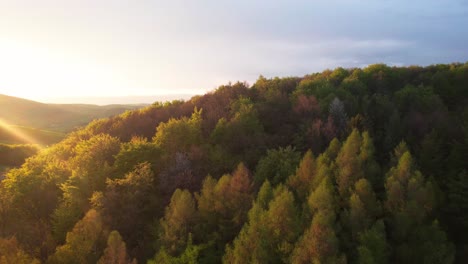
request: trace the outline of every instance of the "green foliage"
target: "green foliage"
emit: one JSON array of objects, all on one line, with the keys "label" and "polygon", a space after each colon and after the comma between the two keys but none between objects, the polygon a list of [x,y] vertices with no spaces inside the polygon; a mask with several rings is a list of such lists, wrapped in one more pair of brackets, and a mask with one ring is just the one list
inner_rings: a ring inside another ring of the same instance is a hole
[{"label": "green foliage", "polygon": [[315,213],[321,211],[327,211],[332,215],[336,213],[337,207],[337,203],[336,198],[334,192],[333,186],[329,178],[324,178],[320,184],[310,195],[308,199],[308,204],[311,209],[311,211]]},{"label": "green foliage", "polygon": [[316,163],[314,159],[312,151],[308,150],[300,162],[298,167],[295,173],[290,176],[287,181],[288,186],[297,193],[297,194],[301,199],[305,199],[308,195],[311,189],[317,185],[316,173]]},{"label": "green foliage", "polygon": [[200,251],[204,249],[204,246],[198,245],[193,245],[192,239],[191,235],[189,235],[186,248],[178,257],[174,257],[170,255],[166,252],[164,248],[159,251],[153,260],[149,260],[147,264],[156,264],[160,263],[175,264],[195,264],[199,263],[198,258],[200,254]]},{"label": "green foliage", "polygon": [[208,176],[205,180],[200,194],[196,194],[196,198],[198,203],[198,211],[200,215],[200,224],[198,227],[197,233],[199,240],[207,243],[211,243],[207,250],[211,250],[211,261],[220,261],[224,251],[225,244],[233,240],[240,230],[247,217],[247,213],[251,206],[253,198],[252,178],[250,173],[246,167],[241,163],[233,173],[232,175],[224,175],[217,181]]},{"label": "green foliage", "polygon": [[363,232],[359,235],[358,258],[358,263],[369,264],[384,264],[389,263],[390,248],[386,239],[386,235],[385,228],[383,221],[378,221],[372,228],[367,230]]},{"label": "green foliage", "polygon": [[380,202],[378,201],[370,183],[365,179],[360,179],[355,185],[353,194],[351,196],[349,202],[349,209],[350,207],[349,216],[349,223],[351,227],[352,232],[355,236],[361,232],[371,227],[371,226],[382,213],[381,208]]},{"label": "green foliage", "polygon": [[70,165],[73,171],[71,176],[67,185],[78,187],[81,191],[85,191],[82,198],[87,199],[91,196],[92,192],[98,190],[102,190],[105,186],[105,179],[110,176],[112,170],[111,167],[115,160],[114,156],[120,151],[120,142],[117,138],[104,134],[100,134],[89,139],[79,142],[74,149],[75,153],[74,157],[70,160]]},{"label": "green foliage", "polygon": [[421,173],[414,169],[413,160],[409,152],[405,152],[400,158],[397,165],[391,168],[387,176],[386,186],[387,194],[386,207],[391,217],[390,226],[392,229],[391,238],[395,246],[395,259],[400,263],[449,263],[453,262],[453,245],[447,241],[446,236],[444,231],[440,230],[437,224],[431,224],[429,216],[434,207],[434,192],[430,183],[424,179]]},{"label": "green foliage", "polygon": [[200,144],[201,140],[201,116],[202,110],[195,109],[191,117],[190,118],[172,119],[164,123],[160,123],[156,130],[156,133],[153,139],[154,142],[168,153],[172,154],[178,152],[188,152],[193,145]]},{"label": "green foliage", "polygon": [[444,231],[440,229],[437,220],[432,223],[418,226],[413,231],[408,239],[408,241],[396,247],[396,255],[400,263],[453,263],[454,259],[454,251],[453,244],[447,240],[447,237]]},{"label": "green foliage", "polygon": [[164,218],[161,219],[160,224],[161,229],[159,239],[160,247],[166,249],[169,255],[175,256],[179,255],[185,250],[190,233],[192,233],[193,225],[196,219],[196,209],[194,200],[191,193],[186,190],[177,189],[174,193],[168,206],[165,211]]},{"label": "green foliage", "polygon": [[96,263],[98,260],[105,240],[101,217],[99,213],[94,210],[90,210],[85,216],[85,217],[76,224],[71,232],[67,233],[66,242],[64,245],[57,247],[56,252],[48,259],[47,263]]},{"label": "green foliage", "polygon": [[329,178],[324,178],[320,184],[310,196],[308,202],[313,214],[313,218],[309,228],[305,230],[302,236],[297,243],[291,258],[291,263],[346,263],[345,257],[340,253],[339,242],[336,232],[336,226],[335,226],[337,206],[333,188]]},{"label": "green foliage", "polygon": [[12,167],[13,166],[19,166],[24,163],[25,159],[36,154],[39,150],[38,146],[29,144],[23,145],[12,145],[0,144],[0,165]]},{"label": "green foliage", "polygon": [[367,132],[360,134],[357,130],[353,130],[344,143],[337,156],[336,161],[338,172],[337,178],[338,190],[343,199],[347,199],[355,182],[362,178],[366,178],[373,183],[377,182],[377,178],[379,171],[379,167],[374,158],[374,146]]},{"label": "green foliage", "polygon": [[[449,180],[448,184],[447,205],[443,210],[446,214],[448,218],[449,223],[456,226],[456,230],[463,231],[468,231],[468,216],[466,212],[468,212],[468,176],[466,171],[464,171]],[[462,241],[466,243],[468,240],[465,236],[465,232],[461,232],[452,235],[459,241]]]},{"label": "green foliage", "polygon": [[[132,251],[145,252],[150,248],[150,242],[152,238],[149,234],[148,225],[156,217],[162,217],[162,206],[158,192],[156,191],[155,176],[149,163],[142,163],[135,166],[134,170],[126,174],[124,178],[112,180],[108,179],[106,188],[103,192],[95,193],[92,200],[95,207],[99,209],[102,213],[104,223],[110,228],[118,231],[124,238],[128,246]],[[146,246],[140,245],[141,241],[145,241]]]},{"label": "green foliage", "polygon": [[[394,67],[379,64],[360,69],[336,69],[307,75],[302,78],[260,78],[250,89],[246,83],[227,84],[212,92],[189,100],[155,104],[147,108],[92,122],[89,126],[71,133],[59,143],[36,152],[29,146],[0,146],[0,161],[2,172],[0,186],[0,262],[31,262],[35,259],[53,262],[78,263],[115,262],[119,259],[127,263],[133,258],[143,263],[149,259],[156,263],[328,263],[464,263],[468,255],[468,242],[465,235],[468,229],[466,159],[468,147],[467,64],[437,65],[422,67]],[[248,167],[255,168],[255,185]]]},{"label": "green foliage", "polygon": [[265,180],[269,180],[274,186],[285,181],[289,176],[293,174],[299,162],[300,158],[300,153],[290,146],[285,148],[281,148],[273,150],[267,150],[267,155],[260,160],[256,168],[255,175],[255,181],[258,185],[262,184]]},{"label": "green foliage", "polygon": [[294,204],[294,198],[291,192],[281,184],[273,191],[272,200],[268,202],[267,209],[261,206],[269,192],[270,186],[267,181],[262,187],[261,191],[262,197],[258,197],[257,200],[249,212],[249,219],[242,229],[232,245],[228,245],[225,255],[223,259],[223,263],[284,263],[288,262],[289,255],[294,248],[294,244],[299,234],[298,226],[299,222],[297,209]]},{"label": "green foliage", "polygon": [[129,142],[122,144],[119,153],[115,157],[115,162],[116,174],[120,173],[123,175],[133,170],[135,165],[145,162],[150,162],[151,164],[155,164],[161,160],[162,149],[152,142],[148,142],[146,139],[142,138],[135,137]]},{"label": "green foliage", "polygon": [[[255,108],[255,106],[251,99],[242,97],[231,104],[231,112],[232,117],[230,120],[220,119],[211,134],[211,140],[214,145],[223,145],[227,152],[234,156],[234,159],[238,159],[237,162],[243,160],[246,164],[250,164],[257,160],[262,150],[264,138],[264,128],[258,117],[258,112]],[[254,148],[251,146],[257,146]]]}]

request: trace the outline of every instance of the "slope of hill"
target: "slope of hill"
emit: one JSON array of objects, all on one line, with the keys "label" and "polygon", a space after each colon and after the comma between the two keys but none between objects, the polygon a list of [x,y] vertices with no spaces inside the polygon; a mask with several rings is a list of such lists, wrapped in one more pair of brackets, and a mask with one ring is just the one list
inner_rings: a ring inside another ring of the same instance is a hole
[{"label": "slope of hill", "polygon": [[447,263],[465,263],[468,258],[468,180],[466,159],[468,151],[468,63],[422,67],[390,67],[381,64],[359,69],[335,69],[300,77],[266,79],[261,76],[251,88],[243,82],[225,85],[210,93],[184,101],[159,104],[92,122],[87,127],[71,133],[61,142],[43,150],[26,161],[21,168],[9,171],[0,185],[0,247],[24,257],[23,263],[32,263],[33,257],[45,263],[94,263],[119,258],[122,263],[130,263],[134,257],[139,263]]},{"label": "slope of hill", "polygon": [[66,134],[67,133],[27,127],[14,125],[6,125],[4,126],[0,126],[0,143],[7,144],[23,144],[27,143],[34,144],[38,144],[44,146],[50,145],[58,142],[65,138]]},{"label": "slope of hill", "polygon": [[74,129],[85,125],[94,119],[108,117],[114,115],[119,114],[128,110],[136,109],[142,107],[142,105],[112,105],[102,106],[82,104],[46,104],[20,98],[0,94],[0,120],[3,120],[7,124],[40,129],[62,132],[68,132]]}]

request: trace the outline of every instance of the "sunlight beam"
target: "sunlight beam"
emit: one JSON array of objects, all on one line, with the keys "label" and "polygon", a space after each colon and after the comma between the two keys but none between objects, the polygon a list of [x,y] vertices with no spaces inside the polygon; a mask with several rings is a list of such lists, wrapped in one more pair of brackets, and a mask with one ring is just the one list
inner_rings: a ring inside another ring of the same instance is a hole
[{"label": "sunlight beam", "polygon": [[2,119],[0,117],[0,128],[4,129],[6,132],[11,134],[17,138],[25,142],[25,143],[41,145],[42,146],[43,144],[38,140],[31,136],[26,134],[12,126]]}]

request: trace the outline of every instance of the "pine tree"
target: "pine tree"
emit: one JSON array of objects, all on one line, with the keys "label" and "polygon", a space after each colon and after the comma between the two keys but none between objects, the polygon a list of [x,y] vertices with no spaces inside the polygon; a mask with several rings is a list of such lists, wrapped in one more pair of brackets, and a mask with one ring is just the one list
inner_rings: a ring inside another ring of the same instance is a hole
[{"label": "pine tree", "polygon": [[336,161],[338,169],[337,181],[339,193],[343,199],[347,199],[349,197],[351,189],[355,182],[364,176],[364,172],[362,169],[362,163],[360,158],[359,158],[362,139],[360,134],[357,130],[353,130],[344,143],[337,157]]},{"label": "pine tree", "polygon": [[[272,193],[272,200],[267,201],[271,193],[270,188],[270,184],[267,182],[263,184],[256,201],[249,212],[249,220],[244,226],[232,245],[227,246],[226,253],[223,259],[223,263],[287,263],[298,235],[298,213],[292,193],[283,185],[279,185]],[[267,202],[268,206],[264,207]]]},{"label": "pine tree", "polygon": [[387,198],[385,205],[387,211],[389,215],[389,226],[391,230],[391,239],[395,249],[394,256],[394,260],[399,263],[452,263],[454,253],[452,244],[447,241],[444,231],[439,228],[437,224],[433,225],[430,216],[434,206],[434,192],[430,182],[426,181],[421,173],[416,170],[410,153],[406,151],[401,156],[396,166],[391,168],[387,175],[385,187],[387,192]]},{"label": "pine tree", "polygon": [[334,192],[333,187],[329,178],[325,178],[313,193],[309,196],[309,205],[313,213],[313,218],[310,227],[304,233],[297,243],[291,256],[291,262],[296,264],[305,263],[346,263],[346,259],[340,252],[340,248],[338,239],[336,235],[336,200],[334,196]]},{"label": "pine tree", "polygon": [[315,160],[313,154],[311,150],[306,152],[306,153],[299,164],[298,168],[296,169],[296,173],[292,175],[288,179],[287,183],[290,188],[295,191],[300,199],[303,200],[308,196],[313,184],[316,171],[316,167]]},{"label": "pine tree", "polygon": [[224,252],[225,244],[233,240],[238,233],[247,219],[247,213],[252,204],[253,198],[253,190],[252,177],[250,172],[241,162],[231,176],[227,174],[223,176],[217,181],[208,176],[205,180],[200,194],[196,194],[196,198],[198,202],[198,211],[201,218],[197,228],[196,236],[198,240],[211,245],[204,251],[210,251],[209,253],[212,257],[210,262],[218,262]]},{"label": "pine tree", "polygon": [[365,179],[360,179],[355,185],[354,189],[349,201],[349,223],[353,237],[356,239],[358,234],[370,228],[381,214],[381,205],[377,199],[375,194],[370,183]]},{"label": "pine tree", "polygon": [[358,263],[367,264],[384,264],[389,263],[389,258],[390,248],[387,242],[386,235],[385,227],[384,222],[380,220],[370,229],[368,229],[359,234],[359,244],[357,248],[358,254]]},{"label": "pine tree", "polygon": [[159,243],[162,249],[163,248],[171,255],[176,256],[185,250],[187,241],[189,236],[193,231],[193,225],[195,221],[196,213],[195,201],[194,200],[191,193],[186,190],[177,189],[172,196],[170,204],[166,207],[165,214],[160,223],[160,232]]}]

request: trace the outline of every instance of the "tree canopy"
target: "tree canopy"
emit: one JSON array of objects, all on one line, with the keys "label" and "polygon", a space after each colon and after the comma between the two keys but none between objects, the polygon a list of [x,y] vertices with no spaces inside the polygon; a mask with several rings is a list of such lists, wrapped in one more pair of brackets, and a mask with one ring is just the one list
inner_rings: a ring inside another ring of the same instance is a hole
[{"label": "tree canopy", "polygon": [[395,67],[379,64],[360,69],[339,68],[301,77],[271,78],[260,77],[251,87],[246,83],[228,83],[211,92],[188,100],[154,104],[146,108],[94,121],[86,127],[70,133],[62,142],[40,150],[32,146],[0,147],[1,160],[10,167],[0,181],[0,263],[334,263],[464,263],[468,257],[468,178],[466,164],[468,153],[468,63],[446,65]]}]

